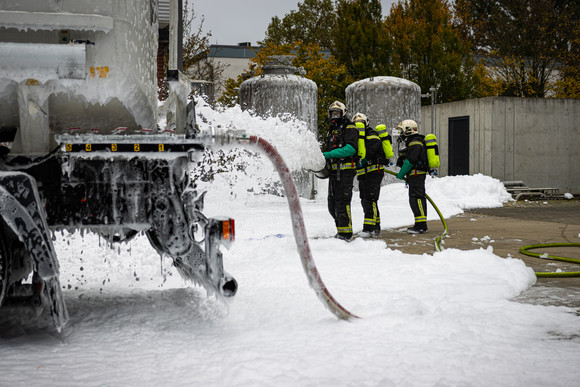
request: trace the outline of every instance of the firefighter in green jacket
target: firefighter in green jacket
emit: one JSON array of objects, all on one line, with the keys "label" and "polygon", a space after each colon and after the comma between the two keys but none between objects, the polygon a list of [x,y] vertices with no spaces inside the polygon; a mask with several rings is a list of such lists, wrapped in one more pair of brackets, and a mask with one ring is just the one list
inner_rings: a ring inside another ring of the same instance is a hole
[{"label": "firefighter in green jacket", "polygon": [[325,143],[323,155],[329,161],[330,169],[328,195],[328,209],[335,222],[337,230],[336,238],[350,241],[353,234],[350,204],[351,204],[353,185],[358,159],[358,144],[359,132],[353,122],[347,117],[345,105],[339,101],[334,101],[328,109],[328,117],[330,124],[329,133]]},{"label": "firefighter in green jacket", "polygon": [[426,176],[429,170],[426,149],[423,136],[418,133],[418,128],[417,123],[413,120],[408,119],[401,122],[396,127],[400,132],[401,139],[405,141],[406,148],[400,151],[397,165],[401,168],[397,175],[397,179],[405,179],[408,185],[410,206],[414,215],[414,226],[407,229],[410,234],[427,233],[427,207],[425,187]]}]

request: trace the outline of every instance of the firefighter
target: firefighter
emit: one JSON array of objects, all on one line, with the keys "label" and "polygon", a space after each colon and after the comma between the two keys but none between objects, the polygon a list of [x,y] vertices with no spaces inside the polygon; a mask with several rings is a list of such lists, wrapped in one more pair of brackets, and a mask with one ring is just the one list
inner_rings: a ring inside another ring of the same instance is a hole
[{"label": "firefighter", "polygon": [[350,204],[351,204],[353,185],[358,159],[358,143],[359,133],[353,122],[347,117],[345,105],[339,101],[335,101],[328,108],[328,119],[330,123],[329,133],[325,143],[323,155],[329,161],[330,169],[328,195],[328,209],[335,222],[337,230],[336,238],[348,241],[352,240],[352,225]]},{"label": "firefighter", "polygon": [[356,127],[365,131],[364,143],[359,142],[359,155],[362,156],[360,151],[361,145],[364,146],[364,156],[360,161],[357,170],[357,177],[359,184],[359,190],[362,207],[364,212],[363,229],[358,235],[363,238],[380,236],[381,231],[380,222],[380,215],[378,204],[382,180],[384,176],[384,169],[382,165],[387,163],[383,150],[382,143],[377,133],[369,124],[368,118],[362,113],[357,113],[352,117]]},{"label": "firefighter", "polygon": [[400,140],[405,142],[405,148],[399,152],[399,158],[396,165],[400,167],[397,178],[407,181],[409,192],[409,201],[411,209],[414,215],[414,225],[406,230],[413,234],[421,234],[427,232],[427,205],[425,193],[425,183],[427,174],[429,170],[426,149],[423,136],[418,133],[418,128],[417,123],[413,120],[408,119],[401,122],[396,127],[400,133]]}]

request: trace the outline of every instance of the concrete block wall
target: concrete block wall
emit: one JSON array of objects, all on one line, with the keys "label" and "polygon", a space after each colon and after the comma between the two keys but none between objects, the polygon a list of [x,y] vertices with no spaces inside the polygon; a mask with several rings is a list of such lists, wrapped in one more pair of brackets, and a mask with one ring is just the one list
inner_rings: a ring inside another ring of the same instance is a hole
[{"label": "concrete block wall", "polygon": [[438,171],[440,176],[448,176],[449,118],[469,116],[469,174],[481,173],[505,181],[522,180],[530,187],[543,187],[558,188],[561,193],[569,192],[575,194],[580,194],[580,99],[542,99],[499,97],[488,97],[435,105],[435,128],[431,128],[431,106],[422,107],[422,124],[421,133],[433,133],[437,134],[440,150],[441,166]]}]

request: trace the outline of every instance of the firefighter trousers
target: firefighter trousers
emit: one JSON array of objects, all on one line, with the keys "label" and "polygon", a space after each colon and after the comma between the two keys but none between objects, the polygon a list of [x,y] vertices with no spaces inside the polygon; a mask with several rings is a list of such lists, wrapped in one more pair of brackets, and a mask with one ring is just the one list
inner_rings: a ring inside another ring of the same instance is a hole
[{"label": "firefighter trousers", "polygon": [[365,173],[358,176],[361,204],[364,212],[363,231],[367,232],[380,231],[380,214],[377,201],[378,202],[380,194],[381,184],[385,173],[381,170],[379,171],[374,171]]},{"label": "firefighter trousers", "polygon": [[350,208],[352,197],[353,184],[356,173],[356,169],[344,169],[346,170],[333,171],[329,177],[328,200],[328,209],[335,222],[338,234],[342,237],[349,238],[352,236],[352,229],[351,212]]},{"label": "firefighter trousers", "polygon": [[409,188],[409,201],[411,209],[414,215],[415,226],[425,228],[427,220],[427,204],[425,190],[426,173],[414,175],[410,174],[407,179],[407,183]]}]

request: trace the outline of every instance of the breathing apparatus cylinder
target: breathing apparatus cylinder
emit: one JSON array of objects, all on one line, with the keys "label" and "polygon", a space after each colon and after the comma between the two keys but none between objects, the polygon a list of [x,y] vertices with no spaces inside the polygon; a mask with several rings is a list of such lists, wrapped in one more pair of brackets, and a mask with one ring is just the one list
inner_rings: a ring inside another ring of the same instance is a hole
[{"label": "breathing apparatus cylinder", "polygon": [[381,140],[382,145],[386,160],[387,159],[391,159],[394,155],[393,149],[392,147],[391,138],[387,130],[386,125],[383,124],[375,126],[375,130]]},{"label": "breathing apparatus cylinder", "polygon": [[433,134],[427,134],[425,137],[425,142],[429,167],[433,169],[440,167],[440,162],[438,146],[436,136]]},{"label": "breathing apparatus cylinder", "polygon": [[365,143],[366,133],[366,129],[364,123],[360,122],[356,122],[355,125],[357,129],[359,134],[358,139],[358,155],[360,159],[361,160],[366,158],[366,147]]}]

